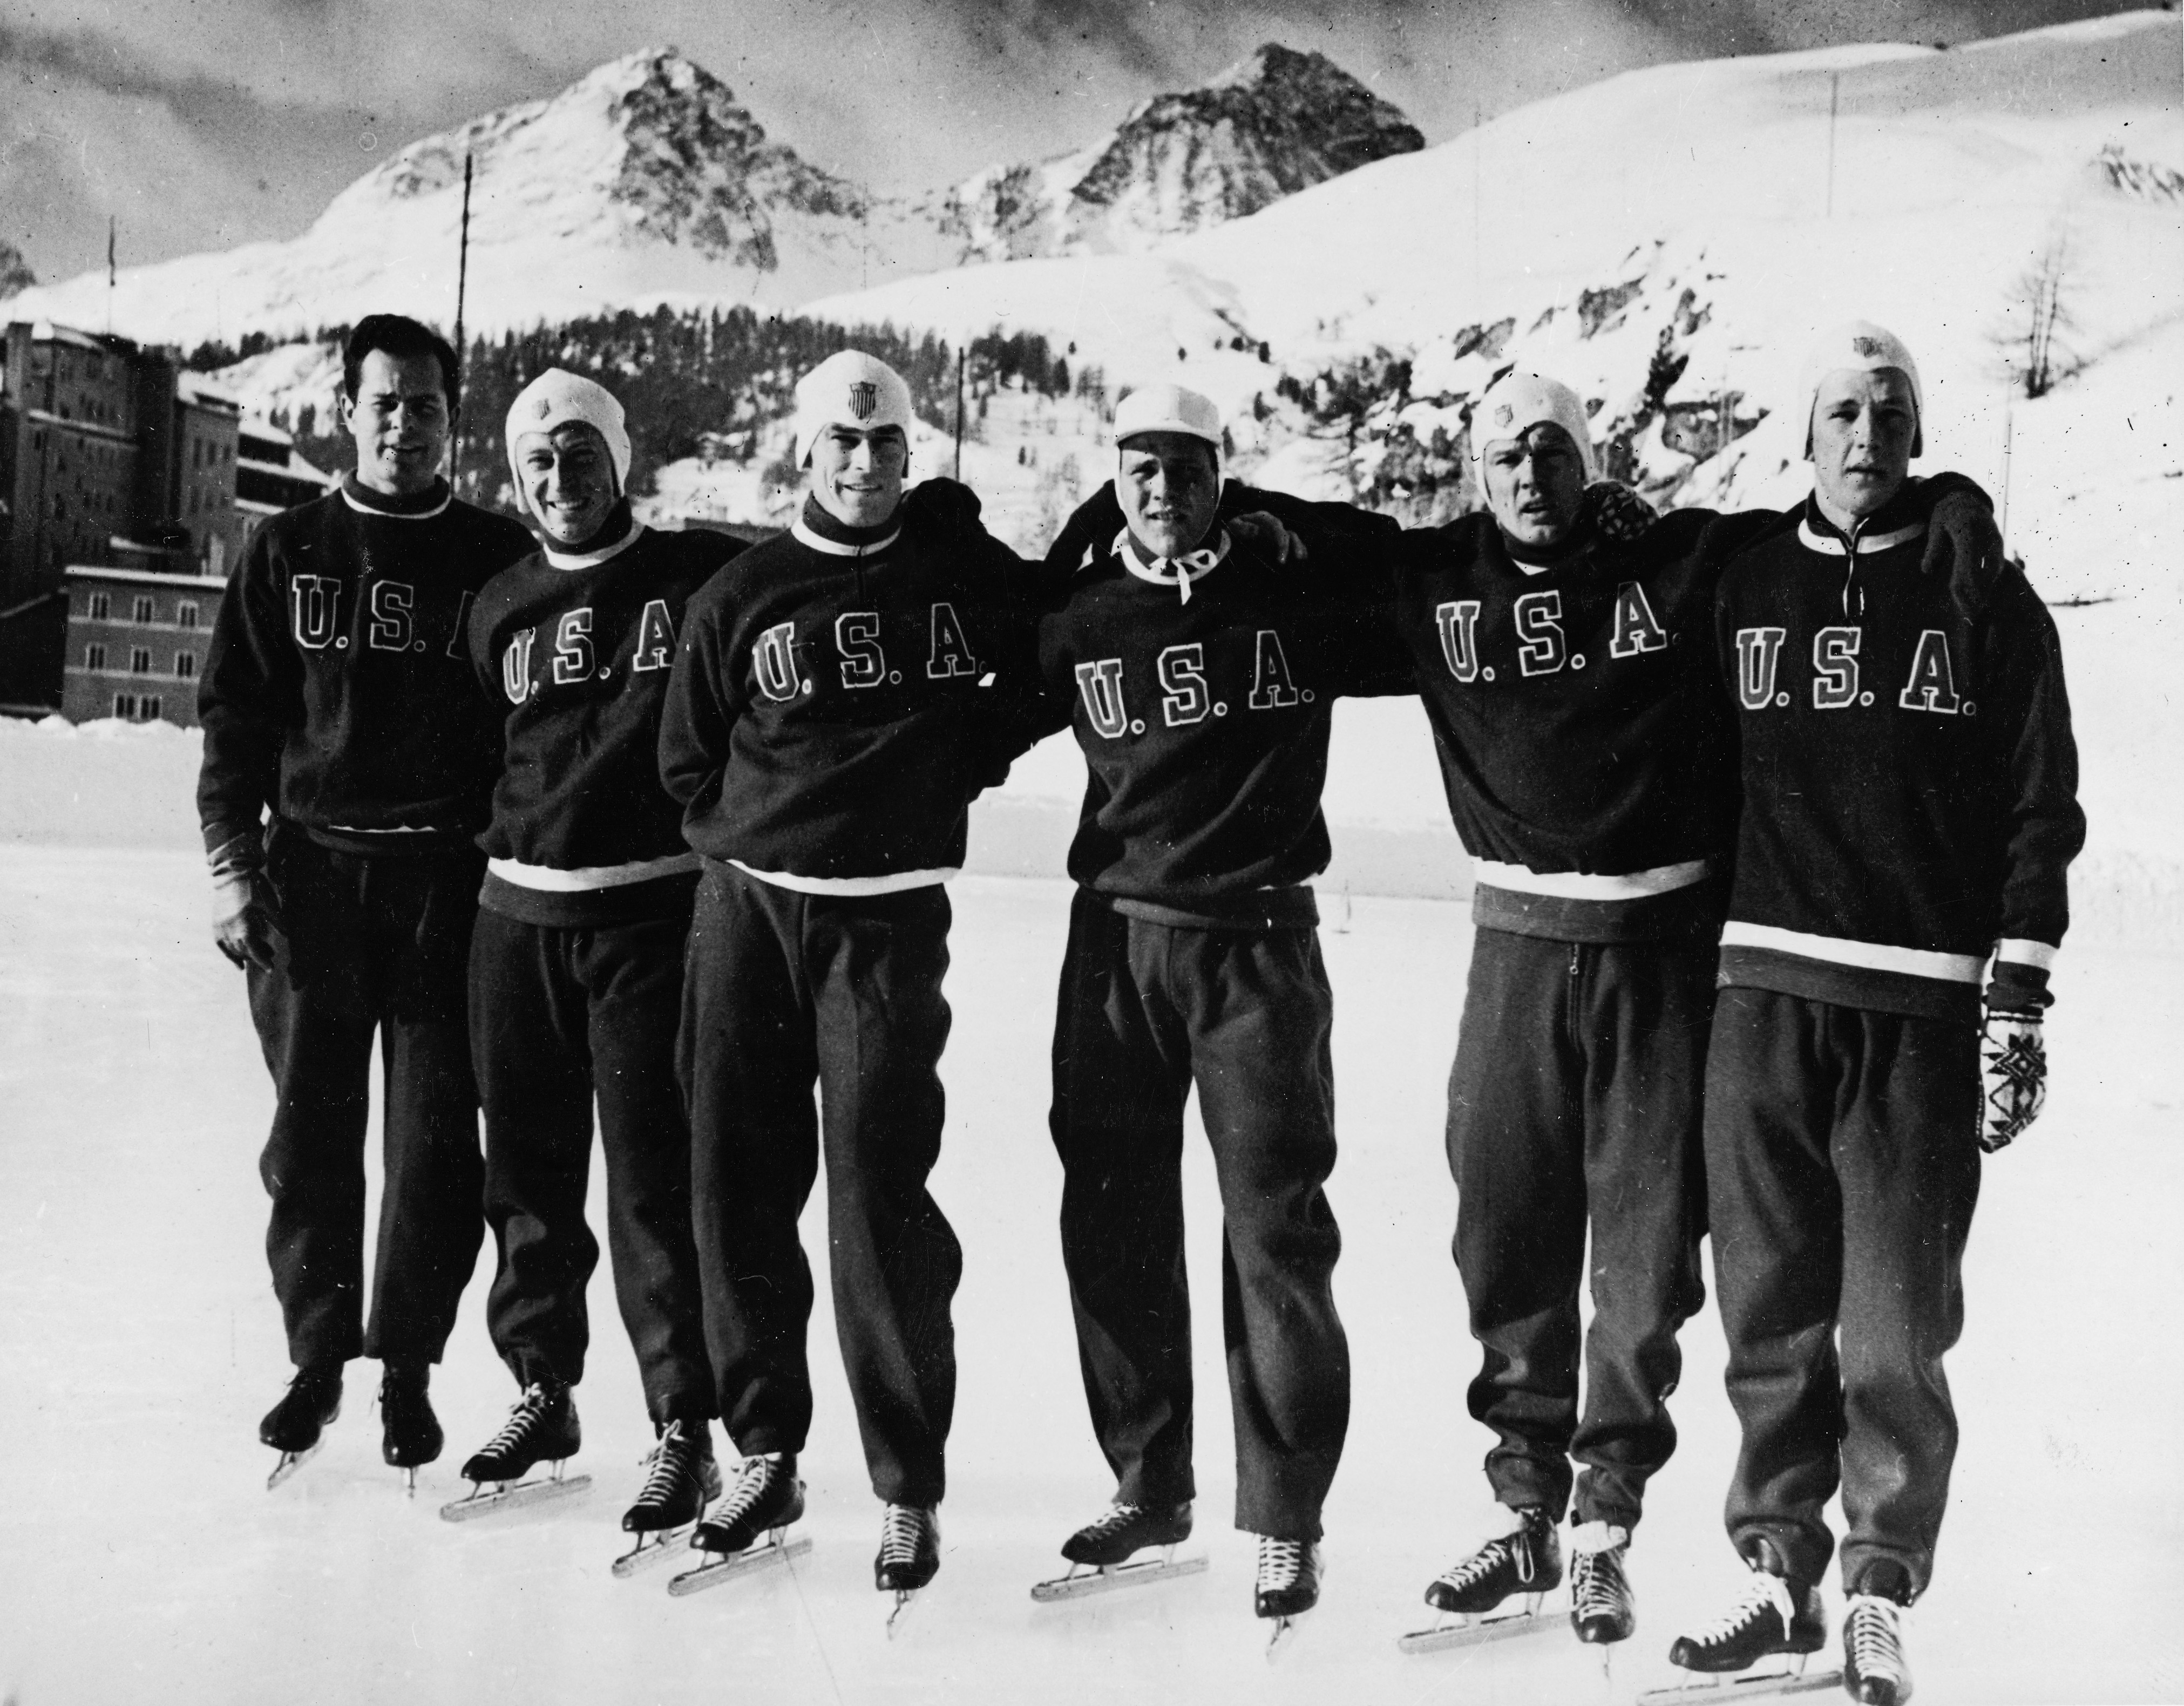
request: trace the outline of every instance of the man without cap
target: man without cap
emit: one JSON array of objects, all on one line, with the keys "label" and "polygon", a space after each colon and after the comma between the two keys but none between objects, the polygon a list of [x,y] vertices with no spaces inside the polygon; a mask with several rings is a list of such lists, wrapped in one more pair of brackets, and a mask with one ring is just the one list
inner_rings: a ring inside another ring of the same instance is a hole
[{"label": "man without cap", "polygon": [[1133,392],[1115,414],[1121,530],[1097,541],[1083,564],[1061,559],[1037,641],[1048,728],[1072,725],[1088,764],[1088,789],[1067,867],[1077,884],[1057,1007],[1051,1131],[1065,1170],[1061,1228],[1086,1392],[1100,1443],[1117,1481],[1112,1508],[1063,1547],[1072,1564],[1106,1570],[1191,1531],[1193,1400],[1179,1165],[1185,1101],[1195,1083],[1223,1202],[1223,1318],[1237,1448],[1237,1526],[1259,1537],[1255,1610],[1284,1622],[1312,1607],[1319,1594],[1321,1515],[1347,1429],[1349,1353],[1329,1286],[1340,1238],[1323,1186],[1335,1161],[1329,990],[1311,883],[1330,854],[1320,803],[1334,698],[1355,689],[1370,626],[1338,587],[1339,558],[1284,569],[1217,523],[1223,428],[1210,400],[1170,385]]},{"label": "man without cap", "polygon": [[486,1212],[499,1253],[487,1314],[493,1344],[522,1391],[507,1423],[463,1468],[473,1482],[508,1482],[577,1451],[582,1436],[571,1390],[582,1378],[589,1336],[584,1293],[599,1253],[584,1213],[595,1099],[606,1167],[609,1241],[616,1290],[658,1441],[642,1492],[622,1521],[638,1537],[693,1523],[721,1486],[708,1430],[715,1404],[690,1210],[688,1129],[676,1073],[675,1040],[698,860],[682,839],[680,810],[658,782],[658,729],[687,603],[743,545],[716,532],[659,532],[634,520],[627,494],[632,445],[620,402],[593,381],[550,368],[517,395],[506,417],[506,451],[518,500],[543,533],[543,547],[488,583],[471,612],[468,647],[479,685],[504,715],[503,764],[482,846],[489,858],[471,952],[470,1019],[485,1124]]},{"label": "man without cap", "polygon": [[[370,315],[359,324],[344,347],[339,417],[355,442],[356,466],[337,492],[269,520],[254,536],[220,610],[198,699],[205,739],[198,800],[214,877],[215,942],[248,975],[250,1005],[278,1099],[259,1173],[273,1203],[266,1246],[297,1375],[259,1431],[287,1469],[338,1413],[344,1361],[360,1353],[382,1359],[385,1460],[410,1471],[437,1458],[443,1440],[426,1392],[482,1239],[476,1103],[465,1017],[465,970],[482,863],[471,839],[487,820],[499,750],[497,722],[469,671],[465,627],[471,601],[488,579],[532,548],[521,526],[454,499],[441,469],[459,399],[456,353],[428,328],[397,315]],[[370,1318],[363,1320],[364,1148],[374,1033],[383,1057],[385,1173]]]},{"label": "man without cap", "polygon": [[1007,769],[990,673],[1013,650],[1014,555],[984,536],[938,544],[904,525],[912,399],[901,377],[872,356],[850,350],[820,364],[797,386],[796,445],[807,494],[791,531],[741,555],[690,603],[661,727],[659,769],[701,862],[679,1039],[693,1131],[694,1212],[720,1416],[744,1460],[735,1483],[695,1538],[702,1548],[735,1553],[802,1514],[797,1465],[812,1413],[805,1337],[813,1290],[796,1223],[824,1153],[835,1320],[874,1492],[886,1505],[875,1585],[903,1597],[932,1579],[956,1378],[950,1302],[961,1271],[959,1244],[925,1183],[939,1154],[944,1107],[937,1068],[950,1020],[942,989],[950,913],[944,885],[963,862],[968,800]]},{"label": "man without cap", "polygon": [[1844,1685],[1854,1699],[1893,1706],[1912,1692],[1900,1614],[1928,1586],[1958,1432],[1942,1361],[1962,1329],[1961,1263],[1983,1163],[2029,1125],[2044,1100],[2047,981],[2067,922],[2066,871],[2085,835],[2056,627],[2018,568],[2004,568],[1983,599],[1964,600],[1916,571],[1928,516],[1907,470],[1923,449],[1923,394],[1910,351],[1883,327],[1852,321],[1821,337],[1803,369],[1814,492],[1795,520],[1730,562],[1719,587],[1713,644],[1733,697],[1743,794],[1707,1075],[1704,1149],[1730,1391],[1743,1433],[1725,1513],[1731,1539],[1753,1574],[1723,1619],[1674,1643],[1673,1661],[1702,1672],[1741,1670],[1769,1653],[1817,1651],[1827,1635],[1818,1586],[1833,1545],[1822,1509],[1840,1485],[1844,1503]]}]

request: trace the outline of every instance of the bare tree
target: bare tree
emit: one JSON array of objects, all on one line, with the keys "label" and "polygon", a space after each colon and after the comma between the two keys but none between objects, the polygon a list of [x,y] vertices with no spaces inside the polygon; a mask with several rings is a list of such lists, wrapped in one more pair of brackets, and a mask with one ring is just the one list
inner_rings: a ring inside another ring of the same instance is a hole
[{"label": "bare tree", "polygon": [[3,300],[34,286],[36,282],[35,275],[17,248],[4,240],[0,240],[0,300]]},{"label": "bare tree", "polygon": [[2079,329],[2070,308],[2079,282],[2075,247],[2067,226],[2053,227],[2031,263],[2016,281],[2012,291],[2012,310],[1992,339],[2002,353],[2004,372],[2027,398],[2038,398],[2079,370],[2083,364],[2068,336]]}]

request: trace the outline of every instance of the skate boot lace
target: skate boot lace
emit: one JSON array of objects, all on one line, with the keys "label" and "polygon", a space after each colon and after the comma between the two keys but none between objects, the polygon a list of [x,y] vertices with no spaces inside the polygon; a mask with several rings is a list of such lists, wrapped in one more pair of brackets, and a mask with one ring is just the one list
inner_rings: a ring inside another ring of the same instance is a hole
[{"label": "skate boot lace", "polygon": [[1848,1607],[1847,1640],[1852,1662],[1859,1676],[1880,1678],[1900,1685],[1904,1674],[1899,1624],[1900,1609],[1893,1601],[1873,1596],[1853,1595]]},{"label": "skate boot lace", "polygon": [[1702,1628],[1689,1637],[1698,1647],[1722,1646],[1747,1627],[1756,1615],[1770,1608],[1779,1616],[1786,1640],[1791,1635],[1797,1607],[1787,1581],[1764,1570],[1754,1570],[1730,1609],[1712,1624]]},{"label": "skate boot lace", "polygon": [[1489,1542],[1477,1552],[1442,1575],[1440,1581],[1460,1593],[1490,1575],[1509,1560],[1515,1563],[1519,1581],[1530,1582],[1536,1570],[1531,1548],[1522,1543],[1526,1535],[1521,1529]]},{"label": "skate boot lace", "polygon": [[762,1456],[748,1459],[740,1466],[736,1481],[725,1499],[715,1509],[710,1521],[721,1527],[732,1527],[766,1498],[783,1469],[782,1464]]},{"label": "skate boot lace", "polygon": [[1285,1590],[1296,1585],[1303,1573],[1307,1542],[1262,1535],[1258,1538],[1256,1567],[1256,1587],[1262,1592]]},{"label": "skate boot lace", "polygon": [[510,1412],[509,1419],[478,1455],[496,1458],[523,1442],[541,1420],[549,1402],[544,1386],[535,1383],[526,1387]]},{"label": "skate boot lace", "polygon": [[695,1442],[686,1434],[681,1420],[668,1421],[657,1444],[644,1459],[649,1469],[636,1502],[640,1505],[666,1505],[671,1502],[679,1483],[693,1478],[697,1452]]},{"label": "skate boot lace", "polygon": [[916,1561],[922,1540],[935,1523],[932,1514],[922,1509],[889,1503],[884,1511],[878,1563],[882,1568],[906,1565]]},{"label": "skate boot lace", "polygon": [[1572,1561],[1573,1611],[1581,1620],[1616,1614],[1620,1606],[1617,1589],[1620,1570],[1618,1549],[1576,1553]]},{"label": "skate boot lace", "polygon": [[1097,1518],[1083,1531],[1083,1537],[1089,1541],[1103,1541],[1126,1529],[1143,1514],[1143,1507],[1118,1502],[1112,1504],[1105,1514]]}]

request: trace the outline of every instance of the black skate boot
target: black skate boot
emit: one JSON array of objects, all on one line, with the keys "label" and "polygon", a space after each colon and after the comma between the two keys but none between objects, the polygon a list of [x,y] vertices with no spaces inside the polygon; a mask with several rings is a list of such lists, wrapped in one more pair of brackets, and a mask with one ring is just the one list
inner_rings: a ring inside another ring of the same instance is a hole
[{"label": "black skate boot", "polygon": [[1902,1640],[1902,1612],[1912,1596],[1908,1572],[1892,1560],[1867,1565],[1849,1598],[1843,1630],[1845,1689],[1851,1698],[1869,1706],[1901,1706],[1912,1697],[1913,1683]]},{"label": "black skate boot", "polygon": [[526,1386],[506,1422],[487,1445],[465,1462],[461,1474],[474,1483],[517,1481],[539,1462],[560,1463],[581,1448],[581,1425],[568,1387],[557,1381],[541,1379]]},{"label": "black skate boot", "polygon": [[939,1529],[936,1513],[930,1509],[891,1503],[885,1507],[880,1546],[874,1562],[875,1587],[882,1592],[894,1592],[900,1601],[929,1584],[939,1565]]},{"label": "black skate boot", "polygon": [[709,1503],[722,1494],[722,1479],[713,1453],[708,1425],[675,1418],[661,1425],[656,1446],[648,1457],[649,1474],[634,1504],[622,1515],[623,1531],[640,1535],[678,1528],[697,1521]]},{"label": "black skate boot", "polygon": [[1770,1655],[1791,1655],[1799,1659],[1825,1646],[1826,1635],[1825,1611],[1816,1586],[1789,1580],[1776,1548],[1763,1539],[1755,1542],[1749,1558],[1752,1576],[1728,1611],[1715,1623],[1673,1642],[1669,1662],[1686,1670],[1711,1674],[1743,1670]]},{"label": "black skate boot", "polygon": [[1260,1618],[1287,1622],[1313,1609],[1319,1597],[1324,1564],[1320,1547],[1316,1542],[1262,1536],[1258,1537],[1254,1597],[1255,1613]]},{"label": "black skate boot", "polygon": [[691,1542],[694,1550],[733,1554],[747,1551],[766,1531],[784,1528],[804,1514],[804,1485],[796,1478],[796,1459],[792,1453],[772,1457],[757,1456],[743,1460],[736,1481],[708,1520],[699,1524]]},{"label": "black skate boot", "polygon": [[1189,1538],[1193,1528],[1193,1507],[1188,1500],[1175,1506],[1158,1508],[1116,1503],[1102,1515],[1072,1535],[1061,1548],[1062,1557],[1074,1564],[1111,1569],[1125,1564],[1136,1552],[1150,1548],[1172,1548]]},{"label": "black skate boot", "polygon": [[297,1370],[284,1397],[263,1419],[260,1428],[261,1442],[287,1455],[299,1456],[318,1444],[323,1428],[338,1417],[343,1388],[343,1363],[334,1361],[308,1364]]},{"label": "black skate boot", "polygon": [[1573,1530],[1570,1574],[1572,1591],[1571,1625],[1581,1643],[1604,1645],[1626,1641],[1635,1630],[1635,1601],[1624,1568],[1630,1531],[1616,1525],[1589,1523]]},{"label": "black skate boot", "polygon": [[283,1398],[261,1420],[260,1441],[281,1454],[266,1482],[269,1492],[282,1484],[319,1446],[324,1427],[337,1418],[340,1410],[343,1364],[339,1360],[307,1364],[297,1370]]},{"label": "black skate boot", "polygon": [[1440,1612],[1477,1617],[1493,1609],[1513,1595],[1540,1596],[1561,1584],[1563,1572],[1556,1525],[1541,1507],[1528,1506],[1515,1509],[1520,1525],[1511,1533],[1490,1541],[1435,1580],[1425,1591],[1425,1602]]},{"label": "black skate boot", "polygon": [[444,1446],[444,1434],[430,1403],[428,1394],[429,1364],[390,1363],[384,1365],[379,1397],[382,1424],[382,1456],[387,1464],[404,1470],[407,1486],[414,1492],[416,1469],[437,1459]]}]

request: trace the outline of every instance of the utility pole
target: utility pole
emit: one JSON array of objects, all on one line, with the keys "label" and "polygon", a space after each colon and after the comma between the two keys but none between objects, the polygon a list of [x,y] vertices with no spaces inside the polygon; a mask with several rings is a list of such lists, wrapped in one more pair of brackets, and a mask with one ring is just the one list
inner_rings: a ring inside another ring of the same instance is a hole
[{"label": "utility pole", "polygon": [[112,336],[114,300],[116,286],[116,236],[117,227],[115,217],[110,214],[108,255],[109,287],[107,297],[106,332],[109,336]]},{"label": "utility pole", "polygon": [[959,347],[956,381],[956,404],[955,430],[955,456],[954,477],[960,484],[961,478],[961,452],[965,424],[965,372],[967,348],[967,345]]},{"label": "utility pole", "polygon": [[1841,73],[1831,73],[1828,131],[1825,205],[1825,217],[1831,220],[1836,169],[1836,134]]},{"label": "utility pole", "polygon": [[[467,362],[465,328],[468,237],[474,161],[472,153],[466,150],[459,241],[459,273],[454,345],[459,366]],[[462,415],[459,408],[451,431],[449,458],[451,491],[460,475]]]},{"label": "utility pole", "polygon": [[2014,442],[2014,386],[2006,395],[2000,494],[1997,522],[2003,560],[2008,561],[2007,542]]}]

